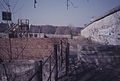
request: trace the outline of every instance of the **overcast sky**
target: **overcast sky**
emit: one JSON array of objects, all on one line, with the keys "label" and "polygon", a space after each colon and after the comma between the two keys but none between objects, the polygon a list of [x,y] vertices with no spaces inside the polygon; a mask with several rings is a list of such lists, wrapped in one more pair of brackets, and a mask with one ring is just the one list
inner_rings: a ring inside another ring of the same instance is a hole
[{"label": "overcast sky", "polygon": [[[95,17],[101,15],[111,9],[119,5],[120,5],[120,0],[70,0],[73,2],[74,6],[74,7],[70,4],[69,3],[69,8],[67,11],[66,4],[66,0],[37,0],[36,8],[33,7],[33,0],[9,0],[12,7],[14,13],[13,16],[13,21],[15,21],[19,18],[26,18],[30,20],[30,24],[41,25],[57,25],[61,26],[66,25],[70,25],[79,27],[84,26],[84,24],[88,23],[92,17]],[[0,12],[4,10],[1,6],[0,8]],[[16,3],[17,1],[17,4],[14,9],[14,6]],[[0,20],[1,22],[1,18]]]}]

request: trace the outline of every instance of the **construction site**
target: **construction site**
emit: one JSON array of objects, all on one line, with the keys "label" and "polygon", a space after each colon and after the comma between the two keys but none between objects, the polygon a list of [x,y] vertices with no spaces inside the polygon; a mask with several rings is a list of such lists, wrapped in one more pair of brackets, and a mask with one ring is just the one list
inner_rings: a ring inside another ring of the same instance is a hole
[{"label": "construction site", "polygon": [[[102,15],[95,18],[83,27],[58,26],[48,25],[30,25],[31,20],[27,19],[18,19],[17,23],[11,23],[11,14],[13,13],[7,12],[2,12],[3,20],[8,22],[6,23],[0,23],[0,81],[120,81],[120,6],[117,6]],[[36,7],[35,4],[34,7]]]}]

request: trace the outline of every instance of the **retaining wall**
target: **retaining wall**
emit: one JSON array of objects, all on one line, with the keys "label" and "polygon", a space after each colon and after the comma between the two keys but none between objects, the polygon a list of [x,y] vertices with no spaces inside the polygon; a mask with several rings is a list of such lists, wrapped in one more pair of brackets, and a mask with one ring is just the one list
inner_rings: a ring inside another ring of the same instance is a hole
[{"label": "retaining wall", "polygon": [[[54,45],[56,44],[59,46],[56,49],[59,54],[62,54],[61,57],[59,55],[59,59],[56,60],[59,60],[61,58],[63,63],[65,60],[63,60],[63,59],[67,58],[65,56],[67,44],[67,39],[59,38],[46,38],[42,39],[38,38],[26,38],[22,39],[18,38],[13,38],[15,39],[0,39],[0,81],[40,81],[40,78],[44,79],[42,80],[44,81],[48,81],[46,80],[50,77],[48,76],[51,75],[51,81],[55,81],[55,72],[56,72],[54,67],[58,67],[53,65],[55,65],[54,48],[55,50]],[[62,69],[59,68],[59,70],[63,70],[58,74],[62,74],[63,71],[64,73],[65,67],[65,63],[61,64],[61,67]],[[52,69],[50,68],[54,68],[52,73],[50,73]],[[60,46],[60,44],[62,44],[62,48]],[[60,64],[60,63],[56,64],[59,66]],[[52,53],[52,55],[50,58],[49,56],[51,55]],[[42,64],[41,66],[41,62],[42,60]],[[62,53],[61,52],[61,48],[62,50]],[[60,62],[61,62],[61,60],[59,61]],[[41,76],[42,73],[42,77]],[[48,58],[49,57],[49,60]]]},{"label": "retaining wall", "polygon": [[37,38],[21,38],[23,39],[18,38],[15,38],[11,39],[0,39],[0,58],[4,60],[26,60],[26,59],[28,60],[41,59],[45,57],[50,56],[53,52],[54,48],[54,44],[57,44],[61,42],[62,39],[63,42],[67,42],[67,39],[51,38],[41,38],[43,39]]}]

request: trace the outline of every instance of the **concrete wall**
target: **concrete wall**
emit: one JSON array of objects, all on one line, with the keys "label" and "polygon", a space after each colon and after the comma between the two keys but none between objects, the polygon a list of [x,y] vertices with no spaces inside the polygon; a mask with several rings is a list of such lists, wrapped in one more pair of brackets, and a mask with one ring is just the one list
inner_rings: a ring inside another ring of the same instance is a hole
[{"label": "concrete wall", "polygon": [[9,35],[5,33],[0,33],[0,38],[9,38]]},{"label": "concrete wall", "polygon": [[[35,73],[37,69],[38,65],[37,64],[38,62],[34,60],[25,60],[27,61],[23,60],[24,61],[20,60],[22,61],[18,60],[20,61],[16,61],[8,62],[10,61],[5,61],[1,63],[0,64],[0,81],[28,81]],[[36,76],[35,76],[32,81],[38,81]]]},{"label": "concrete wall", "polygon": [[116,65],[120,63],[120,54],[119,56],[120,51],[119,48],[120,50],[120,45],[90,45],[86,44],[88,45],[78,45],[78,60],[81,61],[85,62],[86,63],[91,63],[95,64],[100,67],[102,66],[105,67],[105,66],[111,64],[109,65],[114,65],[115,64]]},{"label": "concrete wall", "polygon": [[54,44],[57,44],[61,42],[61,40],[64,41],[68,42],[67,41],[67,39],[51,38],[42,38],[44,39],[36,38],[20,38],[22,39],[18,38],[8,39],[2,39],[1,37],[0,42],[0,58],[4,60],[19,60],[23,59],[21,60],[28,59],[26,60],[30,59],[34,60],[35,59],[41,59],[50,55],[52,54],[50,53],[53,53],[54,48]]},{"label": "concrete wall", "polygon": [[119,6],[115,8],[110,11],[103,16],[102,16],[99,18],[98,18],[89,24],[87,26],[84,30],[81,31],[81,35],[87,38],[89,38],[93,40],[103,44],[114,45],[120,45],[120,6]]}]

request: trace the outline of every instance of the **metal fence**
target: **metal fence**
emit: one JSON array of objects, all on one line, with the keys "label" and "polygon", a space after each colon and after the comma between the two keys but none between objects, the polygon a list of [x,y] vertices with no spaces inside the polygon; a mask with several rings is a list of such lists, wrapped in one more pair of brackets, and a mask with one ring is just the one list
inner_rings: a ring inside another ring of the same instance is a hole
[{"label": "metal fence", "polygon": [[31,78],[30,77],[28,81],[32,81],[32,80],[35,76],[37,79],[37,81],[57,81],[68,74],[69,68],[69,43],[66,43],[66,46],[65,44],[62,40],[60,44],[55,44],[54,47],[54,51],[49,57],[42,59],[44,60],[39,61],[39,65],[36,71]]}]

